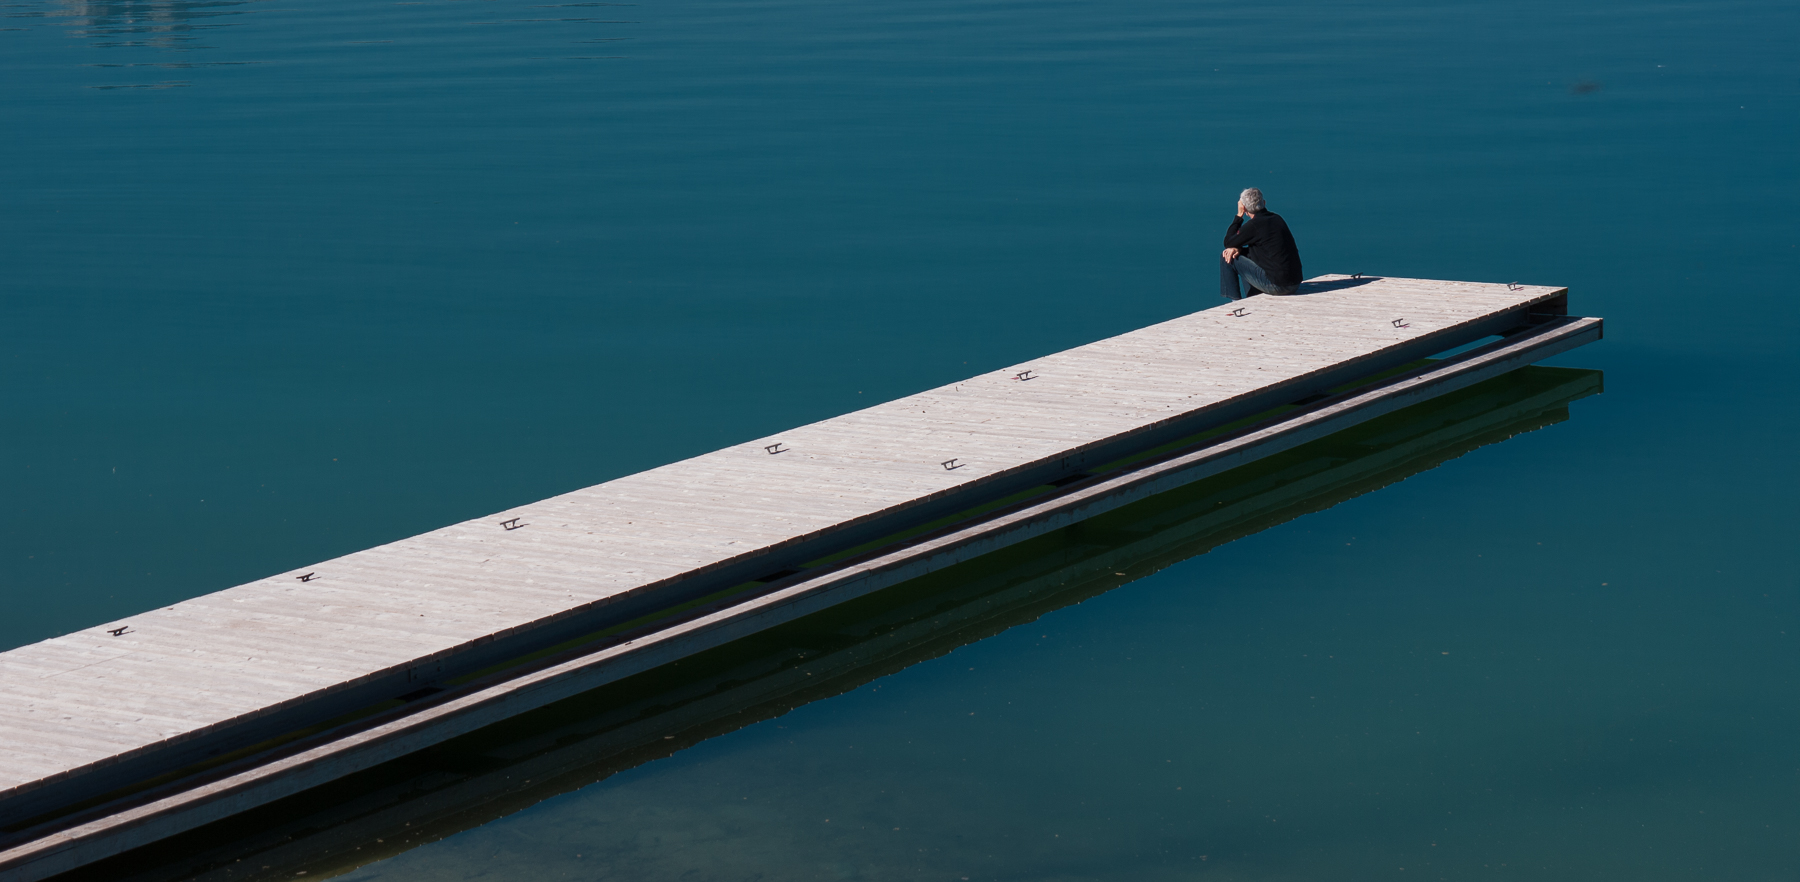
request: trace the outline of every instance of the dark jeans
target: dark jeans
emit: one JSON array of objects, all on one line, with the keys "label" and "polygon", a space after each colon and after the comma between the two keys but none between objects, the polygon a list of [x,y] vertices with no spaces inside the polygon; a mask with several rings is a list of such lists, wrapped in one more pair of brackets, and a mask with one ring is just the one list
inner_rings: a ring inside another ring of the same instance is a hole
[{"label": "dark jeans", "polygon": [[[1259,293],[1290,295],[1298,291],[1298,286],[1278,286],[1269,280],[1264,271],[1251,259],[1241,254],[1228,264],[1222,257],[1220,262],[1221,278],[1221,293],[1226,299],[1236,300]],[[1240,291],[1240,278],[1249,288],[1247,293]]]}]

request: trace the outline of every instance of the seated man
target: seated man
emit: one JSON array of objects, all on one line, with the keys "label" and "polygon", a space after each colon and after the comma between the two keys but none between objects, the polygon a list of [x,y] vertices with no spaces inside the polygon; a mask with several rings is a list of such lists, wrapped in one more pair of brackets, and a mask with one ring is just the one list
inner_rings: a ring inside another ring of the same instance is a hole
[{"label": "seated man", "polygon": [[[1221,294],[1229,301],[1260,293],[1287,295],[1295,293],[1303,277],[1300,259],[1295,241],[1284,220],[1267,209],[1260,189],[1250,188],[1243,191],[1237,204],[1237,216],[1225,235],[1221,263]],[[1249,289],[1247,293],[1240,291],[1240,276]]]}]

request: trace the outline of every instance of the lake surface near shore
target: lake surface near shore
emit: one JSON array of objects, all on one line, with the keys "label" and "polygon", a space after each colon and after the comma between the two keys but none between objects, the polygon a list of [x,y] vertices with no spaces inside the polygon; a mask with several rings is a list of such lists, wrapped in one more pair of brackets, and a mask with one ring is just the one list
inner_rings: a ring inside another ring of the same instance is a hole
[{"label": "lake surface near shore", "polygon": [[[1796,466],[1800,317],[1789,282],[1800,268],[1800,9],[1790,4],[913,3],[715,2],[15,0],[0,9],[0,642],[6,649],[840,413],[1213,305],[1217,246],[1239,189],[1258,185],[1295,230],[1308,271],[1568,285],[1574,312],[1607,318],[1607,338],[1484,400],[1451,439],[1416,419],[1353,456],[1321,447],[1303,491],[1244,490],[1241,521],[1207,523],[1180,502],[970,569],[830,623],[833,688],[769,679],[773,693],[666,720],[668,749],[601,742],[606,701],[655,703],[660,692],[615,696],[435,761],[468,781],[334,827],[330,844],[210,862],[229,837],[134,868],[156,878],[537,879],[1783,879],[1800,872],[1800,466]],[[896,643],[884,627],[905,601],[969,613]],[[502,784],[481,762],[560,762],[556,785]],[[659,690],[725,685],[753,653]],[[563,752],[520,746],[572,726]]]}]

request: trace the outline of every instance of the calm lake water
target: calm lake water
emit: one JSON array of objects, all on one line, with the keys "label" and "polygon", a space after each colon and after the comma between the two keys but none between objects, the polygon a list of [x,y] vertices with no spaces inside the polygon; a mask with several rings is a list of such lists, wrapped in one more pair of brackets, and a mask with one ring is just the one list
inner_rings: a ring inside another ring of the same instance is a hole
[{"label": "calm lake water", "polygon": [[[1296,231],[1308,270],[1569,285],[1574,311],[1607,317],[1608,340],[1554,360],[1593,372],[1540,373],[1479,399],[1512,422],[1476,426],[1481,407],[1455,417],[1470,442],[1425,441],[1419,417],[1290,500],[1247,489],[1243,523],[1199,525],[1176,501],[1087,536],[1066,535],[815,628],[884,658],[818,672],[838,685],[655,719],[667,748],[569,740],[555,787],[502,784],[479,763],[625,706],[762,659],[749,649],[685,680],[606,698],[339,793],[345,804],[411,788],[457,763],[464,790],[313,826],[315,847],[228,852],[244,829],[137,865],[160,878],[535,879],[1496,879],[1793,880],[1800,866],[1800,584],[1796,270],[1800,270],[1800,7],[1790,3],[1406,3],[718,2],[11,0],[0,11],[0,642],[6,649],[860,407],[1215,304],[1213,255],[1239,189],[1259,185]],[[930,609],[1014,609],[870,644],[904,599]]]}]

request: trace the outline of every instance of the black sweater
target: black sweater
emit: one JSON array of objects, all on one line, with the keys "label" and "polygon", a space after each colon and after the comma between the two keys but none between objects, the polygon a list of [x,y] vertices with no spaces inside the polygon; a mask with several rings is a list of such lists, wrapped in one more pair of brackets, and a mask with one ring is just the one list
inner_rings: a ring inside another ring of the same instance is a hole
[{"label": "black sweater", "polygon": [[1224,239],[1224,247],[1238,249],[1262,268],[1271,282],[1284,287],[1298,285],[1303,278],[1301,261],[1294,238],[1284,220],[1273,212],[1265,211],[1257,214],[1247,224],[1242,217],[1234,219]]}]

